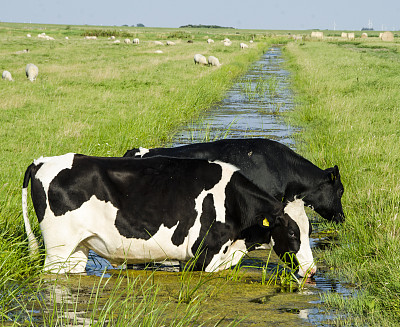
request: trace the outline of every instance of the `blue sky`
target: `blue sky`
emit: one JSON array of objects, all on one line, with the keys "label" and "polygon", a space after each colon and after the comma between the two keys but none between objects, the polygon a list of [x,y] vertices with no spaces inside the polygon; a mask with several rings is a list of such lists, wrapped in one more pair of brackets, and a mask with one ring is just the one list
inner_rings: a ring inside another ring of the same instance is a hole
[{"label": "blue sky", "polygon": [[188,24],[211,24],[246,29],[326,29],[349,30],[359,30],[363,27],[368,27],[369,20],[375,30],[400,30],[400,0],[381,1],[341,0],[334,1],[316,0],[224,0],[187,1],[179,0],[144,0],[140,1],[116,0],[4,0],[0,14],[0,22],[40,23],[82,25],[134,25],[141,23],[150,27],[177,27]]}]

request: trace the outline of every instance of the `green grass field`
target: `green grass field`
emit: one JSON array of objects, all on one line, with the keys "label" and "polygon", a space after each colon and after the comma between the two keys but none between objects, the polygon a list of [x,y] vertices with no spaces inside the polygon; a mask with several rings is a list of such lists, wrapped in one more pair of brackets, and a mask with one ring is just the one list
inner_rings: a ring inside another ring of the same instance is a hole
[{"label": "green grass field", "polygon": [[[103,156],[121,156],[130,147],[161,145],[168,141],[182,124],[189,122],[223,97],[226,90],[274,42],[287,42],[288,38],[273,38],[280,31],[179,29],[73,26],[0,23],[0,69],[11,71],[15,82],[0,81],[0,104],[0,253],[0,321],[8,321],[7,310],[25,304],[19,296],[44,286],[39,278],[42,263],[29,258],[21,210],[21,189],[24,170],[35,158],[73,152]],[[333,294],[326,295],[325,302],[333,309],[337,308],[349,316],[336,324],[381,325],[397,325],[400,321],[400,259],[398,206],[400,201],[399,169],[400,165],[399,151],[400,55],[398,42],[384,43],[379,41],[375,31],[372,39],[351,41],[339,40],[340,31],[328,31],[325,41],[313,41],[308,38],[287,44],[285,51],[298,99],[297,109],[286,116],[289,122],[303,127],[296,146],[302,154],[322,168],[339,164],[345,189],[343,202],[347,220],[339,229],[340,244],[323,254],[334,275],[356,284],[360,290],[356,296],[344,299]],[[157,304],[158,289],[152,284],[146,289],[134,279],[119,293],[120,282],[118,278],[112,295],[98,318],[101,323],[119,320],[124,314],[133,319],[140,315],[144,325],[151,326],[152,322],[164,323],[165,302]],[[185,326],[199,318],[199,301],[181,311],[176,311],[175,325]],[[217,56],[223,65],[219,68],[194,65],[193,56],[197,53]],[[129,310],[130,302],[120,301],[120,295],[134,296],[139,288],[146,305],[138,312]],[[39,68],[38,80],[32,83],[25,78],[25,65],[34,62]],[[57,307],[46,319],[47,325],[64,324],[65,320]],[[239,43],[254,38],[254,43],[245,51],[239,50]],[[176,42],[175,46],[155,46],[155,40]],[[124,44],[123,39],[140,38],[140,45]],[[102,289],[98,288],[90,296],[95,306]],[[221,42],[226,36],[233,41],[232,47],[224,47]],[[39,39],[37,35],[44,32],[55,41]],[[114,34],[122,43],[114,44],[107,38]],[[99,35],[98,40],[84,40],[84,35]],[[291,31],[290,34],[309,35],[308,31]],[[207,38],[215,39],[215,44],[207,45]],[[35,221],[33,211],[30,206],[31,222]],[[21,323],[25,317],[13,317]],[[29,53],[16,53],[27,48]],[[120,313],[112,317],[113,309]],[[154,54],[160,48],[163,54]]]},{"label": "green grass field", "polygon": [[365,325],[397,325],[400,321],[400,223],[399,219],[400,189],[399,175],[400,169],[400,126],[399,122],[400,108],[400,42],[382,42],[376,39],[349,42],[335,39],[318,42],[292,43],[287,46],[285,53],[290,60],[290,69],[294,72],[293,79],[298,95],[299,104],[296,110],[288,114],[290,120],[303,127],[298,144],[301,152],[322,168],[335,164],[339,166],[345,188],[343,203],[347,221],[339,230],[340,240],[339,245],[324,253],[324,258],[333,269],[333,274],[357,285],[362,290],[353,298],[343,299],[339,296],[327,295],[326,300],[333,308],[339,308],[350,314],[346,323]]},{"label": "green grass field", "polygon": [[[180,126],[193,120],[213,104],[223,98],[226,91],[271,44],[280,40],[266,36],[265,31],[153,29],[149,28],[134,28],[9,24],[1,23],[0,28],[0,69],[10,71],[14,79],[13,83],[1,80],[0,95],[0,136],[2,141],[0,149],[0,295],[0,321],[8,322],[13,308],[21,308],[19,317],[13,318],[20,323],[31,316],[23,298],[40,290],[46,283],[40,278],[43,261],[29,258],[21,210],[21,190],[24,171],[33,159],[43,156],[51,156],[72,152],[103,156],[122,156],[129,147],[161,145],[171,139]],[[147,311],[156,306],[154,315],[163,314],[166,302],[158,302],[155,287],[141,288],[146,295],[141,303],[145,311],[135,314],[143,320],[143,325],[153,326]],[[186,306],[182,315],[177,313],[176,325],[188,326],[188,321],[195,321],[199,311],[199,303]],[[223,65],[219,68],[195,65],[192,57],[197,53],[216,56]],[[44,322],[50,326],[66,323],[62,308],[46,309],[50,313]],[[115,303],[112,296],[100,316],[109,321],[115,321],[109,317],[112,311],[128,313],[126,308]],[[28,81],[25,75],[25,66],[29,63],[35,63],[39,69],[39,76],[35,82]],[[127,297],[133,297],[137,284],[135,279],[126,288]],[[254,43],[244,51],[240,50],[239,43],[254,38]],[[165,43],[167,39],[176,42],[176,46],[155,46],[155,40]],[[30,206],[30,218],[36,229],[36,235],[40,236],[34,212]],[[98,291],[94,290],[89,304],[96,307]],[[126,44],[122,40],[140,38],[140,45]],[[227,37],[233,41],[232,47],[226,47],[220,41]],[[44,32],[56,40],[51,41],[36,37]],[[85,40],[84,35],[98,35],[98,40]],[[107,38],[112,35],[121,41],[120,45]],[[215,39],[215,44],[207,44],[207,38]],[[160,48],[164,52],[160,54],[153,53]],[[25,49],[29,49],[28,53],[19,53]]]}]

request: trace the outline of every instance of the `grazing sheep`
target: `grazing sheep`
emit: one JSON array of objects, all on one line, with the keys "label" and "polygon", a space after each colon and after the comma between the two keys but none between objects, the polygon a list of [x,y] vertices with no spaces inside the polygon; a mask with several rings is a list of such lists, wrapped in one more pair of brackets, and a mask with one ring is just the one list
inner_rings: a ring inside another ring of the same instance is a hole
[{"label": "grazing sheep", "polygon": [[154,44],[157,45],[165,45],[161,42],[159,41],[154,41]]},{"label": "grazing sheep", "polygon": [[218,67],[222,65],[220,63],[218,59],[219,58],[217,58],[213,56],[209,56],[207,62],[208,60],[208,65],[214,66]]},{"label": "grazing sheep", "polygon": [[91,40],[96,40],[97,38],[97,36],[85,36],[84,39]]},{"label": "grazing sheep", "polygon": [[157,50],[153,52],[157,54],[161,54],[164,52],[161,50]]},{"label": "grazing sheep", "polygon": [[69,40],[69,37],[67,36],[64,38],[67,40]]},{"label": "grazing sheep", "polygon": [[213,40],[209,38],[207,41],[208,44],[214,43],[214,40]]},{"label": "grazing sheep", "polygon": [[14,53],[19,54],[28,53],[29,51],[29,49],[25,49],[23,50],[17,51]]},{"label": "grazing sheep", "polygon": [[2,79],[9,81],[13,81],[13,79],[11,73],[8,71],[3,71],[2,75]]},{"label": "grazing sheep", "polygon": [[225,41],[225,39],[223,43],[225,47],[226,46],[231,46],[232,44],[233,43],[229,40],[230,41]]},{"label": "grazing sheep", "polygon": [[37,66],[31,63],[28,63],[26,67],[26,75],[28,79],[32,82],[37,79],[38,73],[39,71]]},{"label": "grazing sheep", "polygon": [[124,43],[129,44],[131,43],[131,40],[127,38],[127,39],[124,40]]},{"label": "grazing sheep", "polygon": [[166,41],[166,45],[168,46],[173,45],[175,45],[175,42],[171,41]]},{"label": "grazing sheep", "polygon": [[248,45],[244,43],[240,43],[240,47],[241,49],[248,48]]},{"label": "grazing sheep", "polygon": [[117,38],[115,36],[111,36],[110,38],[111,40],[115,40]]},{"label": "grazing sheep", "polygon": [[134,44],[139,44],[139,38],[134,38],[132,42]]},{"label": "grazing sheep", "polygon": [[194,63],[197,64],[207,65],[207,61],[206,57],[200,54],[196,54],[194,57]]},{"label": "grazing sheep", "polygon": [[253,40],[248,41],[251,43],[253,43]]},{"label": "grazing sheep", "polygon": [[27,37],[30,38],[31,36],[31,34],[27,34]]},{"label": "grazing sheep", "polygon": [[115,44],[119,44],[120,42],[120,40],[116,40],[112,42]]}]

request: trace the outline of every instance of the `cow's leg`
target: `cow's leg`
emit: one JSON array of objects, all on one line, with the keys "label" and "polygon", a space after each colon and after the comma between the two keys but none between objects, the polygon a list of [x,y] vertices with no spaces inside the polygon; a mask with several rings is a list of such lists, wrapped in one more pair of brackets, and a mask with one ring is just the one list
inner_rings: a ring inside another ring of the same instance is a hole
[{"label": "cow's leg", "polygon": [[46,249],[47,254],[45,260],[44,271],[52,273],[84,273],[86,265],[88,259],[89,249],[83,246],[78,246],[74,249],[73,247],[64,245]]}]

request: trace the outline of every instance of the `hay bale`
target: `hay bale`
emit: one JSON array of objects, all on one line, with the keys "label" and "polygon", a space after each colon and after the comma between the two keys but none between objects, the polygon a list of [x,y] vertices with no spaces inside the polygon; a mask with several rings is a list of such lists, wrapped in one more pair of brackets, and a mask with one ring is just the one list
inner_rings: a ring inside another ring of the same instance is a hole
[{"label": "hay bale", "polygon": [[367,39],[368,38],[368,34],[366,33],[362,33],[361,38],[363,39]]},{"label": "hay bale", "polygon": [[312,38],[323,39],[323,32],[315,31],[311,33],[311,36]]},{"label": "hay bale", "polygon": [[384,41],[394,41],[394,34],[391,32],[387,31],[383,33],[382,34],[381,39]]},{"label": "hay bale", "polygon": [[354,40],[355,38],[355,33],[347,33],[347,36],[349,40]]},{"label": "hay bale", "polygon": [[349,33],[342,32],[341,35],[342,38],[346,38],[347,40],[348,34]]}]

